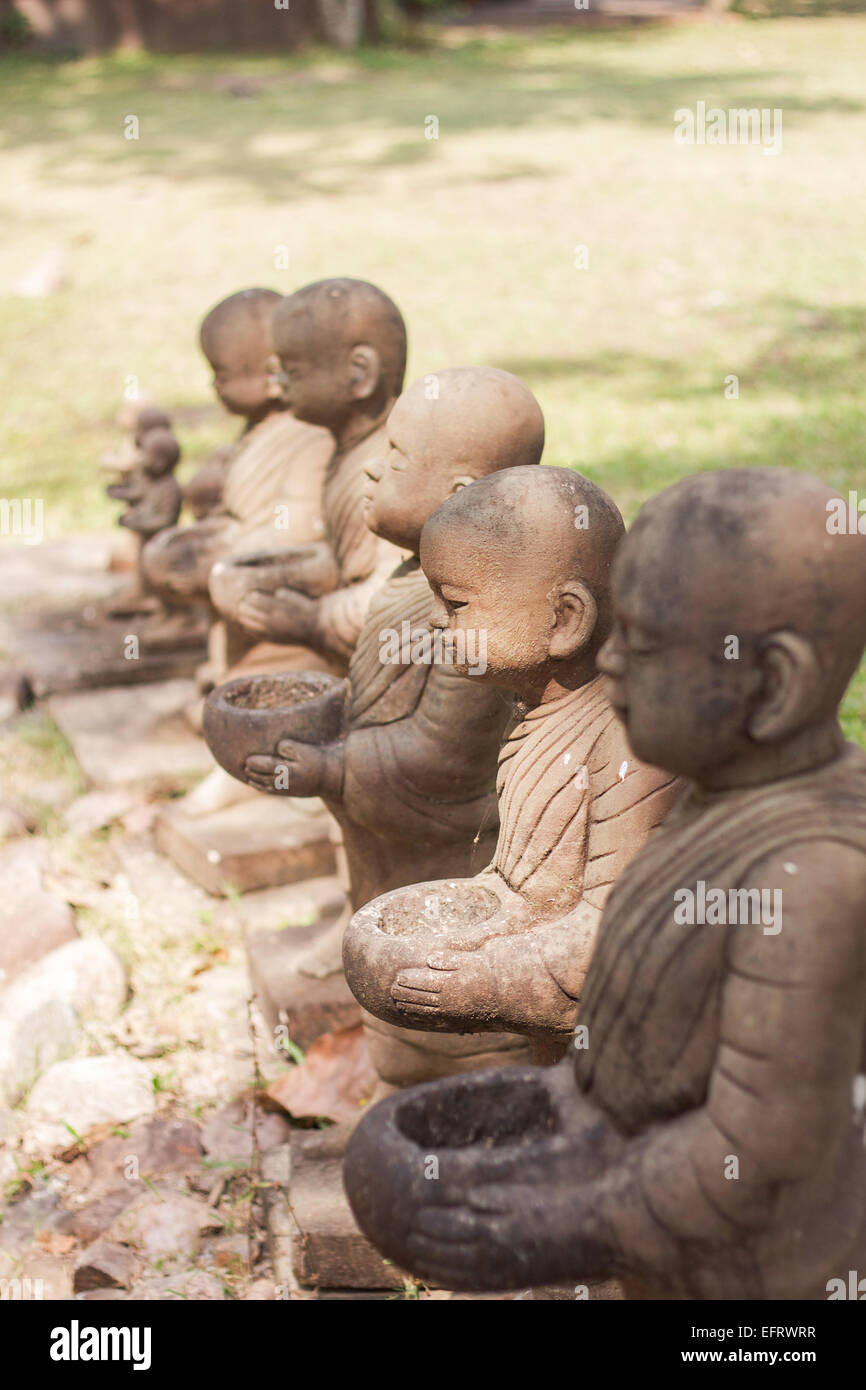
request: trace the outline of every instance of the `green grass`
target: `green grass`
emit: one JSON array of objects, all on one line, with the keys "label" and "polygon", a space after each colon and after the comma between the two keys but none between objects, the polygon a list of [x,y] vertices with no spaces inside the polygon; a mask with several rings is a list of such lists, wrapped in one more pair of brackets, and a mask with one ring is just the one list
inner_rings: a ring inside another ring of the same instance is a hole
[{"label": "green grass", "polygon": [[[348,59],[314,51],[295,58],[110,58],[46,64],[11,57],[0,64],[3,92],[0,281],[5,328],[0,429],[3,493],[44,497],[47,534],[111,525],[117,509],[101,496],[95,461],[117,438],[112,418],[128,375],[179,413],[187,466],[236,428],[213,405],[195,334],[201,315],[216,299],[246,284],[268,284],[285,291],[323,275],[347,273],[379,281],[403,307],[411,332],[410,377],[473,360],[501,365],[525,377],[544,406],[548,427],[547,462],[577,466],[610,489],[629,520],[647,495],[687,472],[736,464],[780,464],[816,472],[838,487],[864,489],[866,301],[862,176],[866,131],[866,18],[850,17],[480,39],[410,52],[382,48]],[[784,149],[778,158],[755,148],[674,146],[674,110],[701,100],[710,105],[782,108]],[[11,298],[8,288],[49,246],[67,250],[69,283],[50,299]],[[862,738],[863,679],[845,707],[850,729]],[[123,139],[123,120],[132,113],[140,120],[141,140]],[[278,245],[289,246],[290,270],[274,269]],[[428,115],[440,118],[439,140],[424,139]],[[588,246],[589,268],[574,268],[575,246]],[[738,376],[739,398],[725,399],[724,383]]]}]

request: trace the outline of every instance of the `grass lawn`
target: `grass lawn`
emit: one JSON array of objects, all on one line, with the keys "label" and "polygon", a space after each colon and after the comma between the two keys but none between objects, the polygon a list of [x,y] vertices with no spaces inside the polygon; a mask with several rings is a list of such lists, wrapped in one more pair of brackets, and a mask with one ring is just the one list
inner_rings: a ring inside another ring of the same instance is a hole
[{"label": "grass lawn", "polygon": [[[112,422],[126,379],[176,409],[188,464],[235,429],[210,403],[207,371],[195,345],[197,322],[212,302],[243,285],[266,284],[286,291],[322,275],[351,274],[380,282],[401,305],[411,329],[410,377],[467,361],[495,363],[523,375],[542,401],[548,424],[547,462],[574,465],[608,487],[630,519],[644,496],[691,470],[737,464],[784,464],[817,472],[842,490],[865,490],[863,369],[866,352],[866,184],[866,17],[503,37],[408,53],[380,50],[349,60],[317,52],[297,58],[111,58],[61,64],[3,60],[0,292],[5,327],[0,428],[0,486],[4,496],[42,496],[49,536],[111,525],[118,509],[102,497],[96,459],[117,437]],[[776,157],[757,147],[676,146],[674,110],[707,106],[782,108],[784,150]],[[14,298],[10,287],[45,251],[65,248],[69,281],[56,295],[38,301]],[[862,674],[845,707],[848,732],[863,738],[866,680]],[[140,140],[124,139],[124,117],[139,117]],[[438,116],[439,140],[425,139],[425,118]],[[275,269],[275,248],[288,247],[289,269]],[[587,247],[588,267],[575,268],[575,247]],[[738,377],[738,398],[726,398],[725,378]]]}]

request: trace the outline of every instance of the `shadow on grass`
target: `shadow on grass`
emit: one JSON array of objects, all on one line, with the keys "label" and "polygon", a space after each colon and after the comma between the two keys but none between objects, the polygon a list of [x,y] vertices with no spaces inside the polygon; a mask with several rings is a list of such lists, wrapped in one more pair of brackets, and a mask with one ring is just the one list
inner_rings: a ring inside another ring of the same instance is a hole
[{"label": "shadow on grass", "polygon": [[[440,120],[440,138],[556,126],[576,128],[590,121],[623,122],[670,134],[675,109],[702,101],[723,107],[782,107],[786,125],[822,114],[851,115],[866,112],[866,101],[808,93],[797,65],[759,72],[723,67],[711,72],[642,72],[610,54],[628,53],[623,41],[600,49],[589,34],[563,35],[554,61],[521,62],[522,47],[492,44],[468,54],[403,54],[400,63],[385,65],[364,60],[321,67],[300,58],[237,61],[234,78],[226,60],[145,57],[132,63],[115,59],[55,65],[0,59],[5,96],[0,148],[32,148],[41,155],[41,174],[58,183],[81,178],[80,160],[88,162],[87,179],[103,184],[145,173],[184,182],[216,179],[280,202],[311,192],[348,196],[364,190],[374,172],[429,161],[431,183],[448,179],[434,158],[438,142],[425,139],[425,118],[434,113]],[[484,178],[546,177],[550,169],[524,162]],[[125,141],[122,122],[130,114],[140,118],[140,140]],[[278,148],[281,136],[289,145],[283,154],[261,152],[262,139]]]},{"label": "shadow on grass", "polygon": [[[809,395],[838,396],[862,392],[866,367],[866,306],[825,307],[790,298],[767,298],[740,309],[707,314],[708,323],[723,324],[726,333],[736,333],[744,343],[766,323],[779,324],[772,337],[736,370],[740,392],[774,391],[805,397]],[[632,400],[649,397],[674,401],[717,395],[725,376],[736,369],[731,364],[722,368],[716,355],[668,356],[609,350],[570,358],[500,358],[493,364],[531,382],[608,380]]]}]

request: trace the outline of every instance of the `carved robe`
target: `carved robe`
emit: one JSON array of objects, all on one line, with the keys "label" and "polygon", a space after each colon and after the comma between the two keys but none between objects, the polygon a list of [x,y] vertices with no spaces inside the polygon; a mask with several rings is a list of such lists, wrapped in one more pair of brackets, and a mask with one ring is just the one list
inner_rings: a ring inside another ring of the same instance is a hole
[{"label": "carved robe", "polygon": [[[798,853],[825,844],[845,846],[864,856],[862,882],[866,886],[866,755],[850,744],[841,758],[811,773],[744,790],[684,797],[610,895],[578,1016],[588,1031],[588,1046],[574,1053],[576,1084],[630,1136],[646,1136],[646,1159],[631,1166],[633,1188],[622,1198],[624,1256],[632,1296],[703,1298],[826,1298],[826,1281],[866,1267],[866,1148],[852,1108],[854,1074],[866,1072],[866,912],[860,933],[838,925],[832,908],[765,933],[762,921],[685,924],[675,916],[677,895],[702,883],[725,891],[781,888],[798,874]],[[756,867],[766,860],[782,861],[781,884],[756,883]]]}]

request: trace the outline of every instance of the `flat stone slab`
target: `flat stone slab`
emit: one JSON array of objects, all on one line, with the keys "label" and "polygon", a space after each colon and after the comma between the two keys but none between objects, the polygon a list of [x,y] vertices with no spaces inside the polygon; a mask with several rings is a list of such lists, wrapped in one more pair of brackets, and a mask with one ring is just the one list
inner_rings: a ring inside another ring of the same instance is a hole
[{"label": "flat stone slab", "polygon": [[54,604],[107,598],[129,586],[131,577],[113,570],[115,554],[125,537],[107,535],[71,537],[32,545],[24,542],[23,538],[4,538],[0,543],[0,587],[4,605]]},{"label": "flat stone slab", "polygon": [[183,872],[215,896],[226,896],[234,890],[245,893],[336,873],[335,850],[330,840],[328,815],[299,817],[292,807],[281,803],[280,799],[263,795],[238,802],[212,814],[198,817],[187,816],[180,807],[165,807],[155,821],[156,844]]},{"label": "flat stone slab", "polygon": [[293,1222],[291,1241],[292,1271],[300,1286],[328,1290],[401,1290],[411,1277],[383,1258],[357,1228],[343,1188],[342,1175],[342,1151],[346,1136],[341,1126],[336,1131],[297,1131],[292,1134],[289,1199]]},{"label": "flat stone slab", "polygon": [[[134,685],[180,677],[191,677],[206,657],[206,623],[200,622],[183,633],[148,639],[141,618],[114,619],[101,616],[93,604],[74,611],[0,614],[0,646],[10,661],[27,676],[37,697],[65,692],[123,685]],[[129,643],[131,636],[137,638],[137,648]]]},{"label": "flat stone slab", "polygon": [[298,973],[297,963],[301,955],[307,953],[320,935],[331,927],[339,914],[331,911],[323,915],[322,920],[310,926],[286,927],[281,930],[257,930],[246,933],[248,966],[257,1002],[269,1028],[286,1023],[292,1041],[305,1050],[324,1033],[337,1032],[356,1026],[361,1020],[361,1011],[341,972],[318,979]]},{"label": "flat stone slab", "polygon": [[103,788],[133,786],[153,792],[186,789],[191,775],[210,771],[214,762],[204,742],[192,733],[184,717],[184,708],[195,695],[194,681],[176,679],[133,688],[119,687],[54,696],[49,702],[49,712],[69,740],[84,775],[92,786]]}]

